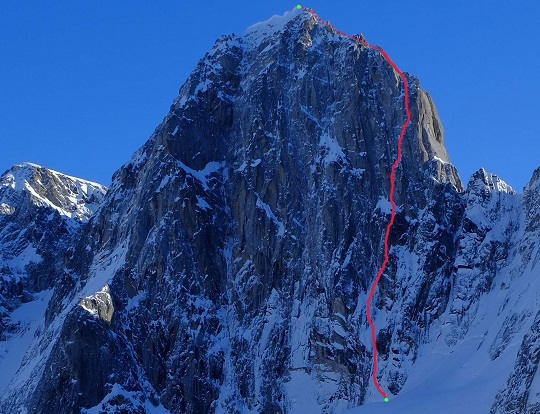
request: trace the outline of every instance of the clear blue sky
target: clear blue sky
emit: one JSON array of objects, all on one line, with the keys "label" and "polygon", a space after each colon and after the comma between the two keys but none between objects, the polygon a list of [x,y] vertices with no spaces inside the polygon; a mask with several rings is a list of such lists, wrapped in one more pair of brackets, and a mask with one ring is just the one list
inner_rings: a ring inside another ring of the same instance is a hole
[{"label": "clear blue sky", "polygon": [[[253,1],[125,0],[24,0],[3,2],[0,9],[0,167],[2,172],[18,162],[28,161],[108,185],[113,172],[141,146],[166,114],[179,89],[197,62],[221,34],[241,33],[252,24],[292,9],[298,2],[282,0]],[[536,0],[466,0],[439,1],[427,0],[343,1],[315,0],[303,4],[314,9],[321,18],[330,20],[338,29],[350,34],[362,33],[370,43],[382,46],[400,69],[420,78],[422,88],[432,95],[443,123],[447,150],[466,183],[472,172],[482,167],[498,175],[520,192],[539,163],[540,137],[538,131],[540,116],[540,3]]]}]

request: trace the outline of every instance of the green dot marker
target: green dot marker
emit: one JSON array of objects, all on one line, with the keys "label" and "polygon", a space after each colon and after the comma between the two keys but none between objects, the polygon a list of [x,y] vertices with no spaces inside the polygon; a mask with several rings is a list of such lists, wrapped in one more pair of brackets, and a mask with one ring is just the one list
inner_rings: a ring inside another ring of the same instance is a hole
[{"label": "green dot marker", "polygon": [[301,5],[297,5],[296,7],[297,9],[301,9]]},{"label": "green dot marker", "polygon": [[388,402],[389,401],[388,397],[385,397],[384,400],[384,402]]}]

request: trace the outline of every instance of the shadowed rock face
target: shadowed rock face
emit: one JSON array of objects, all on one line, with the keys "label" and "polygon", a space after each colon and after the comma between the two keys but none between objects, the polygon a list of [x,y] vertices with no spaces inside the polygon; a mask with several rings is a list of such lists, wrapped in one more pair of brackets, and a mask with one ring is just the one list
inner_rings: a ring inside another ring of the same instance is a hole
[{"label": "shadowed rock face", "polygon": [[[378,53],[330,32],[299,11],[249,28],[243,36],[223,36],[195,68],[160,126],[141,149],[115,173],[109,194],[74,241],[64,263],[55,267],[54,290],[41,331],[28,350],[31,377],[17,376],[18,388],[8,387],[0,402],[2,411],[23,405],[39,411],[52,406],[58,414],[94,408],[103,412],[159,412],[184,413],[227,412],[298,413],[317,404],[313,412],[336,413],[365,402],[369,396],[372,353],[365,312],[367,292],[382,260],[382,240],[389,217],[389,172],[397,154],[397,139],[405,117],[400,79]],[[496,177],[481,170],[473,176],[466,191],[444,149],[442,127],[430,97],[419,88],[418,80],[408,75],[412,122],[405,135],[402,160],[397,170],[395,199],[398,209],[390,237],[390,262],[375,295],[373,314],[376,326],[380,384],[392,394],[400,393],[424,346],[432,341],[452,348],[461,341],[483,314],[481,300],[513,275],[500,271],[515,259],[515,250],[534,258],[530,245],[515,238],[523,230],[521,197]],[[517,333],[507,329],[513,319],[500,325],[500,334],[485,346],[495,359]],[[526,198],[528,231],[533,227],[537,187],[530,185]],[[509,396],[500,392],[496,407],[503,407]]]}]

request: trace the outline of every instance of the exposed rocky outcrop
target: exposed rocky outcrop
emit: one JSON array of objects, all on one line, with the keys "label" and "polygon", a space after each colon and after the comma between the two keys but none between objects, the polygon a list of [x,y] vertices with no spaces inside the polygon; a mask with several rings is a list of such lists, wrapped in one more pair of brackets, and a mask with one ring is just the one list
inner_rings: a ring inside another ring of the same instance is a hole
[{"label": "exposed rocky outcrop", "polygon": [[86,310],[99,319],[104,321],[110,323],[114,312],[114,307],[110,292],[110,289],[108,285],[105,285],[102,289],[94,294],[84,298],[79,303],[82,308]]}]

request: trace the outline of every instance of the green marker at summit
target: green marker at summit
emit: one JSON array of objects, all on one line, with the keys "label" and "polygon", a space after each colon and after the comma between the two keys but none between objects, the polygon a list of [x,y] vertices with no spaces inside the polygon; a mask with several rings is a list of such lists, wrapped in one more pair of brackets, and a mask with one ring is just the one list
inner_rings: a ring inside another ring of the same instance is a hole
[{"label": "green marker at summit", "polygon": [[296,7],[297,9],[301,9],[301,5],[297,5]]}]

